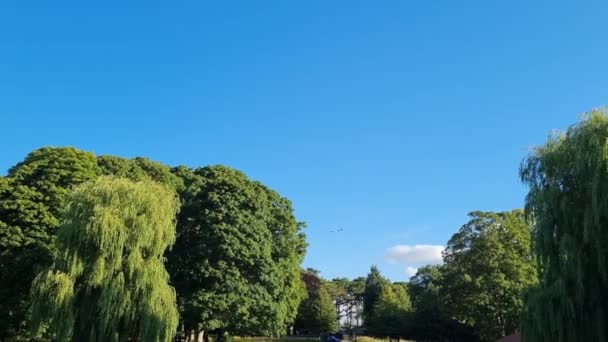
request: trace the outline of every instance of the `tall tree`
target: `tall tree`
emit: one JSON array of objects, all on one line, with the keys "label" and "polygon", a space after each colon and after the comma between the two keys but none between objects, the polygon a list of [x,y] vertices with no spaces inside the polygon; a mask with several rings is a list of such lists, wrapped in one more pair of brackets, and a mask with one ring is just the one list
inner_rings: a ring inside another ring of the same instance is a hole
[{"label": "tall tree", "polygon": [[605,112],[592,111],[579,123],[570,127],[567,132],[552,135],[544,146],[537,147],[523,163],[520,171],[522,180],[530,188],[526,200],[526,208],[533,224],[534,250],[540,269],[540,285],[528,294],[526,310],[522,324],[523,338],[528,341],[603,341],[608,339],[608,294],[605,290],[608,286],[608,184],[608,118]]},{"label": "tall tree", "polygon": [[178,206],[174,193],[163,186],[149,181],[134,183],[127,180],[102,177],[98,181],[80,186],[70,195],[57,237],[57,253],[52,266],[37,276],[32,285],[32,329],[37,335],[48,322],[51,331],[59,341],[126,341],[131,338],[147,341],[172,341],[178,323],[178,315],[175,302],[175,291],[168,285],[169,277],[163,265],[163,254],[175,239],[175,216]]},{"label": "tall tree", "polygon": [[29,288],[35,274],[41,269],[48,266],[52,259],[54,244],[54,236],[59,223],[59,216],[64,207],[66,195],[75,186],[85,182],[97,179],[101,174],[118,176],[135,180],[151,179],[168,185],[179,190],[183,185],[180,178],[172,174],[170,168],[144,158],[127,159],[113,156],[105,156],[95,157],[92,153],[86,152],[70,147],[45,147],[31,152],[24,160],[10,169],[7,177],[0,183],[0,337],[15,335],[23,332],[26,325],[29,302]]},{"label": "tall tree", "polygon": [[305,238],[301,231],[303,226],[295,220],[290,202],[261,184],[250,180],[242,173],[224,166],[214,166],[193,170],[178,168],[173,171],[185,180],[182,194],[182,209],[178,217],[176,246],[167,255],[172,281],[176,288],[185,331],[221,331],[272,336],[285,334],[285,327],[295,319],[295,312],[304,293],[300,278],[299,269],[306,247]]},{"label": "tall tree", "polygon": [[364,325],[367,326],[369,322],[373,320],[375,305],[380,295],[383,285],[388,284],[388,280],[382,276],[377,266],[373,265],[370,269],[365,282],[365,287],[363,295],[363,311]]},{"label": "tall tree", "polygon": [[301,275],[302,281],[305,286],[306,296],[299,306],[294,324],[294,329],[296,334],[314,334],[319,333],[318,315],[316,314],[315,307],[313,302],[318,295],[319,290],[322,284],[322,280],[319,276],[319,271],[309,268],[301,271]]},{"label": "tall tree", "polygon": [[479,339],[486,341],[491,341],[514,332],[518,329],[520,316],[523,304],[522,297],[524,290],[536,282],[537,276],[531,253],[531,242],[530,231],[521,209],[508,212],[495,213],[489,212],[474,212],[469,214],[470,220],[450,239],[444,252],[444,297],[450,313],[462,323],[472,326]]},{"label": "tall tree", "polygon": [[450,316],[445,305],[443,297],[443,275],[445,267],[442,265],[427,265],[418,269],[416,274],[410,278],[408,285],[408,291],[412,301],[413,311],[409,316],[407,320],[408,324],[406,336],[408,339],[426,341],[474,341],[475,337],[470,327],[461,324]]},{"label": "tall tree", "polygon": [[348,326],[349,328],[358,327],[362,325],[363,312],[363,301],[365,289],[366,277],[357,277],[350,282],[348,286],[348,292],[350,299],[348,310],[348,314],[347,314],[349,323]]},{"label": "tall tree", "polygon": [[334,303],[327,289],[327,282],[323,282],[315,270],[308,269],[302,272],[302,277],[303,281],[306,285],[307,294],[307,298],[301,302],[295,322],[294,327],[298,334],[312,335],[336,331],[338,327],[338,321],[334,307]]},{"label": "tall tree", "polygon": [[380,293],[374,307],[374,313],[371,319],[368,323],[368,333],[374,336],[387,337],[391,340],[400,338],[407,334],[407,323],[411,309],[410,299],[406,287],[402,284],[397,283],[393,284],[387,283],[381,285]]},{"label": "tall tree", "polygon": [[335,278],[331,280],[326,282],[325,281],[325,286],[334,304],[337,318],[339,323],[341,322],[344,317],[348,314],[348,309],[350,302],[351,298],[349,294],[348,289],[350,282],[347,278]]},{"label": "tall tree", "polygon": [[75,185],[97,178],[100,172],[93,154],[72,148],[53,148],[45,147],[32,152],[21,162],[10,169],[7,176],[0,181],[0,338],[23,333],[26,325],[29,296],[28,290],[35,275],[40,270],[51,263],[54,246],[54,237],[67,194]]},{"label": "tall tree", "polygon": [[317,295],[314,299],[313,304],[315,308],[318,323],[319,321],[319,331],[322,333],[333,333],[337,331],[338,327],[338,322],[332,299],[331,298],[325,286],[323,284],[319,289]]}]

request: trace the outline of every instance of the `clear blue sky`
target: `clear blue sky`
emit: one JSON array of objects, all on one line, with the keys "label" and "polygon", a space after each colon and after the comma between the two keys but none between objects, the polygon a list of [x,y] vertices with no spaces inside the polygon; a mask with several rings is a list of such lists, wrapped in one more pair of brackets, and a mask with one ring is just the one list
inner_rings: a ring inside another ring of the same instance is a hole
[{"label": "clear blue sky", "polygon": [[[407,262],[392,264],[385,259],[386,250],[396,245],[443,245],[465,220],[471,210],[506,210],[522,206],[525,190],[518,180],[518,165],[531,146],[544,142],[550,129],[563,129],[577,120],[580,113],[608,102],[608,31],[606,2],[512,1],[399,1],[219,1],[207,2],[103,1],[93,5],[88,1],[7,1],[0,3],[0,118],[0,170],[4,171],[37,147],[71,145],[100,154],[147,157],[173,165],[195,166],[222,163],[240,169],[292,199],[299,220],[308,222],[309,252],[304,265],[320,269],[325,277],[364,275],[374,262],[391,279],[404,280]],[[339,233],[328,232],[339,227],[345,230]]]}]

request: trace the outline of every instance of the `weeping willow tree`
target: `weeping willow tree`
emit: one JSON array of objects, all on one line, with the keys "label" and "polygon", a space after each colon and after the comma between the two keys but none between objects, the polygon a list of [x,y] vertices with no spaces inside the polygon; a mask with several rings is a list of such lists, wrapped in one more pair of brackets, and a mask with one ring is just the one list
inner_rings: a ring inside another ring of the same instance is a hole
[{"label": "weeping willow tree", "polygon": [[163,253],[175,240],[175,216],[178,205],[174,194],[161,185],[149,181],[133,182],[122,179],[103,177],[93,183],[87,183],[76,188],[69,196],[62,222],[57,234],[57,252],[52,266],[37,276],[32,284],[32,330],[37,335],[46,330],[59,341],[123,341],[136,339],[142,341],[169,341],[174,337],[178,322],[175,290],[168,285],[169,277],[163,263]]},{"label": "weeping willow tree", "polygon": [[528,293],[527,302],[522,321],[522,331],[525,341],[604,341],[608,338],[607,323],[608,315],[608,226],[608,118],[605,112],[593,111],[577,124],[569,128],[567,132],[550,137],[545,145],[537,148],[522,164],[521,178],[530,188],[526,201],[527,209],[534,224],[534,247],[541,273],[540,285]]}]

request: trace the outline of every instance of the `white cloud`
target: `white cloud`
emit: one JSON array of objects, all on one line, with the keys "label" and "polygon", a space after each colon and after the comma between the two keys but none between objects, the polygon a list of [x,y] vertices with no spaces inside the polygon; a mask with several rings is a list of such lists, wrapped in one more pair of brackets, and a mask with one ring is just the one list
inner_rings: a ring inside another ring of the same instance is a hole
[{"label": "white cloud", "polygon": [[408,266],[405,270],[406,275],[409,277],[411,277],[415,275],[418,270],[418,269],[414,267]]},{"label": "white cloud", "polygon": [[386,254],[386,259],[391,262],[404,264],[410,266],[412,268],[429,264],[440,264],[443,262],[441,254],[444,248],[443,246],[439,245],[397,245],[387,249]]}]

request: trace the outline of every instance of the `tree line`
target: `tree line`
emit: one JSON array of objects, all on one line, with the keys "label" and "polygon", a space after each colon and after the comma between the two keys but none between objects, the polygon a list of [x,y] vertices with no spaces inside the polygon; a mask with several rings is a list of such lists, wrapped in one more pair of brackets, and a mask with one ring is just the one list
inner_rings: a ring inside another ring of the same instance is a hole
[{"label": "tree line", "polygon": [[[503,336],[519,332],[525,342],[582,341],[604,341],[608,339],[608,296],[605,290],[608,286],[608,166],[608,117],[605,111],[593,110],[565,132],[552,133],[544,145],[534,148],[521,164],[519,174],[529,191],[525,199],[525,208],[502,212],[471,211],[468,221],[450,238],[444,251],[442,265],[425,265],[404,285],[388,281],[373,266],[356,296],[349,292],[346,297],[362,303],[363,329],[366,334],[386,338],[403,338],[422,341],[494,341]],[[345,282],[338,279],[326,282],[328,288]],[[338,291],[332,302],[339,303],[345,291]],[[351,282],[361,284],[361,277]]]},{"label": "tree line", "polygon": [[520,166],[520,177],[529,189],[524,209],[499,212],[474,211],[447,243],[441,265],[422,266],[408,282],[389,282],[374,265],[365,278],[324,280],[315,269],[300,269],[307,248],[303,223],[296,221],[290,201],[266,186],[227,166],[171,167],[143,158],[126,159],[114,156],[98,156],[73,148],[43,148],[33,151],[0,178],[0,339],[38,335],[60,340],[117,341],[137,340],[158,341],[205,339],[212,332],[220,342],[227,332],[241,335],[278,336],[290,333],[318,334],[340,330],[392,339],[401,338],[425,341],[489,341],[519,331],[525,341],[606,341],[608,240],[608,117],[603,111],[592,111],[565,132],[551,135],[545,144],[534,149]]},{"label": "tree line", "polygon": [[298,306],[307,293],[300,279],[300,268],[307,246],[302,223],[296,221],[290,201],[261,183],[251,180],[239,171],[223,166],[192,168],[181,166],[171,168],[145,158],[128,159],[112,156],[98,156],[73,148],[55,148],[45,147],[32,152],[0,178],[0,337],[26,336],[30,326],[35,334],[55,336],[62,340],[116,341],[139,336],[140,340],[170,341],[178,331],[178,338],[193,340],[213,332],[221,338],[226,330],[238,334],[276,336],[285,334],[286,327],[294,322]]},{"label": "tree line", "polygon": [[[372,266],[367,276],[350,280],[342,278],[323,280],[315,270],[305,270],[303,274],[310,296],[300,308],[295,324],[297,330],[316,333],[335,330],[338,324],[346,333],[364,334],[382,338],[427,341],[491,341],[519,330],[521,312],[524,305],[522,294],[537,283],[537,270],[531,251],[531,234],[522,209],[506,212],[473,212],[468,215],[470,219],[451,237],[443,254],[444,264],[423,266],[406,282],[392,282],[383,276],[376,266]],[[331,311],[331,316],[318,314]],[[311,312],[310,307],[320,309]]]}]

